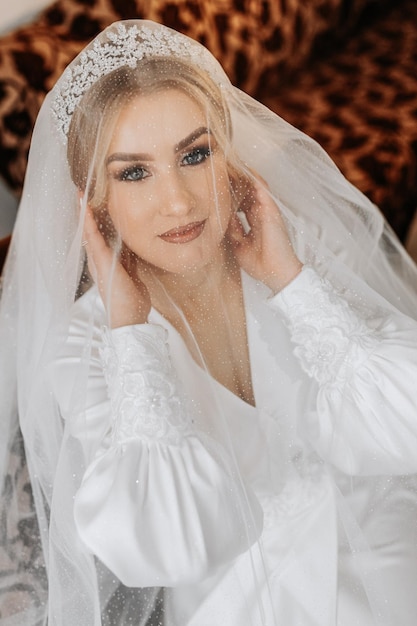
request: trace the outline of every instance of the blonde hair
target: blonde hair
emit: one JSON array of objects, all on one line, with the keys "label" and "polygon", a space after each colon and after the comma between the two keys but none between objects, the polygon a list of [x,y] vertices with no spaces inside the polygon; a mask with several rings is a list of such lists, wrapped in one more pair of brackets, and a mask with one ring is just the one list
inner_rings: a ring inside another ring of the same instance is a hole
[{"label": "blonde hair", "polygon": [[105,161],[111,139],[119,112],[135,97],[169,89],[181,90],[195,101],[207,114],[211,131],[225,154],[231,156],[231,130],[230,115],[219,87],[204,71],[179,59],[163,57],[155,57],[143,60],[134,68],[124,66],[99,79],[84,96],[73,115],[68,134],[67,156],[72,178],[76,186],[87,193],[92,208],[99,209],[106,203],[107,183]]}]

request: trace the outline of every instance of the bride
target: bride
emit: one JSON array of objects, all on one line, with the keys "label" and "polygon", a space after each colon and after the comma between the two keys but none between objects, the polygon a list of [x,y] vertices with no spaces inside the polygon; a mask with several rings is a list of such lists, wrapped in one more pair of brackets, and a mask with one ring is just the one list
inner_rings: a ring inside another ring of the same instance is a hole
[{"label": "bride", "polygon": [[[107,29],[71,64],[44,103],[34,132],[23,199],[4,278],[0,325],[2,351],[1,414],[4,441],[0,457],[4,476],[19,424],[23,434],[49,588],[49,602],[30,593],[1,612],[7,623],[65,625],[122,624],[180,626],[273,626],[284,624],[303,626],[412,626],[416,612],[417,414],[413,391],[417,373],[416,270],[377,211],[339,172],[315,143],[231,85],[213,57],[198,44],[162,26],[138,20],[117,23]],[[1,589],[4,597],[17,590],[22,569],[16,566]]]}]

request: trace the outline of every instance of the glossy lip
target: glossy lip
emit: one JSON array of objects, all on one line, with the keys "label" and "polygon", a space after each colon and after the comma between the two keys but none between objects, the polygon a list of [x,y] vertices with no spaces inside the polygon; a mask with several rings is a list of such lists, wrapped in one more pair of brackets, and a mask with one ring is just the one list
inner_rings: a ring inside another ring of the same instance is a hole
[{"label": "glossy lip", "polygon": [[184,226],[177,227],[166,232],[158,236],[161,238],[161,239],[169,243],[186,243],[195,239],[200,236],[203,231],[205,226],[206,220],[191,223]]}]

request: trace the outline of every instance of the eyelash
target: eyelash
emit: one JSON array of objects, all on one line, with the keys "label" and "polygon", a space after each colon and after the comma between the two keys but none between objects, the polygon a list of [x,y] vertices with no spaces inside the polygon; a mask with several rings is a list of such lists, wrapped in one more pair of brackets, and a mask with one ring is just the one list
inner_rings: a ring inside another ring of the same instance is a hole
[{"label": "eyelash", "polygon": [[116,174],[115,178],[120,181],[125,182],[135,182],[144,180],[149,174],[146,169],[142,166],[137,165],[133,165],[124,169]]},{"label": "eyelash", "polygon": [[[212,149],[208,146],[198,146],[193,149],[189,152],[184,155],[181,161],[181,165],[187,165],[194,166],[204,162],[212,155]],[[194,158],[197,157],[197,160],[187,163],[186,160],[192,158]]]},{"label": "eyelash", "polygon": [[[205,162],[212,154],[212,149],[208,146],[198,146],[185,154],[181,160],[181,166],[191,166],[193,167]],[[118,181],[127,182],[139,182],[145,180],[150,175],[144,166],[136,165],[132,165],[116,173],[115,177]]]}]

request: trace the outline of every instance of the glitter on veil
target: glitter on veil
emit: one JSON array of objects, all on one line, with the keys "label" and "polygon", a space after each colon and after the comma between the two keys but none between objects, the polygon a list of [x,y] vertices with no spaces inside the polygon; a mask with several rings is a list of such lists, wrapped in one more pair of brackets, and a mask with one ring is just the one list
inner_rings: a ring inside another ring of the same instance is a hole
[{"label": "glitter on veil", "polygon": [[[344,178],[319,145],[231,84],[219,64],[203,46],[157,23],[132,19],[109,26],[72,62],[43,103],[33,134],[25,185],[5,272],[0,310],[0,403],[2,426],[0,456],[5,498],[1,555],[5,573],[0,582],[1,626],[128,626],[252,626],[303,625],[413,626],[417,609],[416,593],[417,433],[414,389],[417,337],[417,270],[376,207]],[[281,274],[297,258],[304,268],[275,290],[268,274],[251,274],[243,256],[264,207],[270,224],[257,251],[265,268],[265,250],[282,258]],[[34,503],[20,489],[22,433]],[[99,242],[107,271],[100,270],[92,241]],[[246,232],[241,231],[234,212],[248,216]],[[28,529],[24,545],[16,539],[21,528]]]}]

